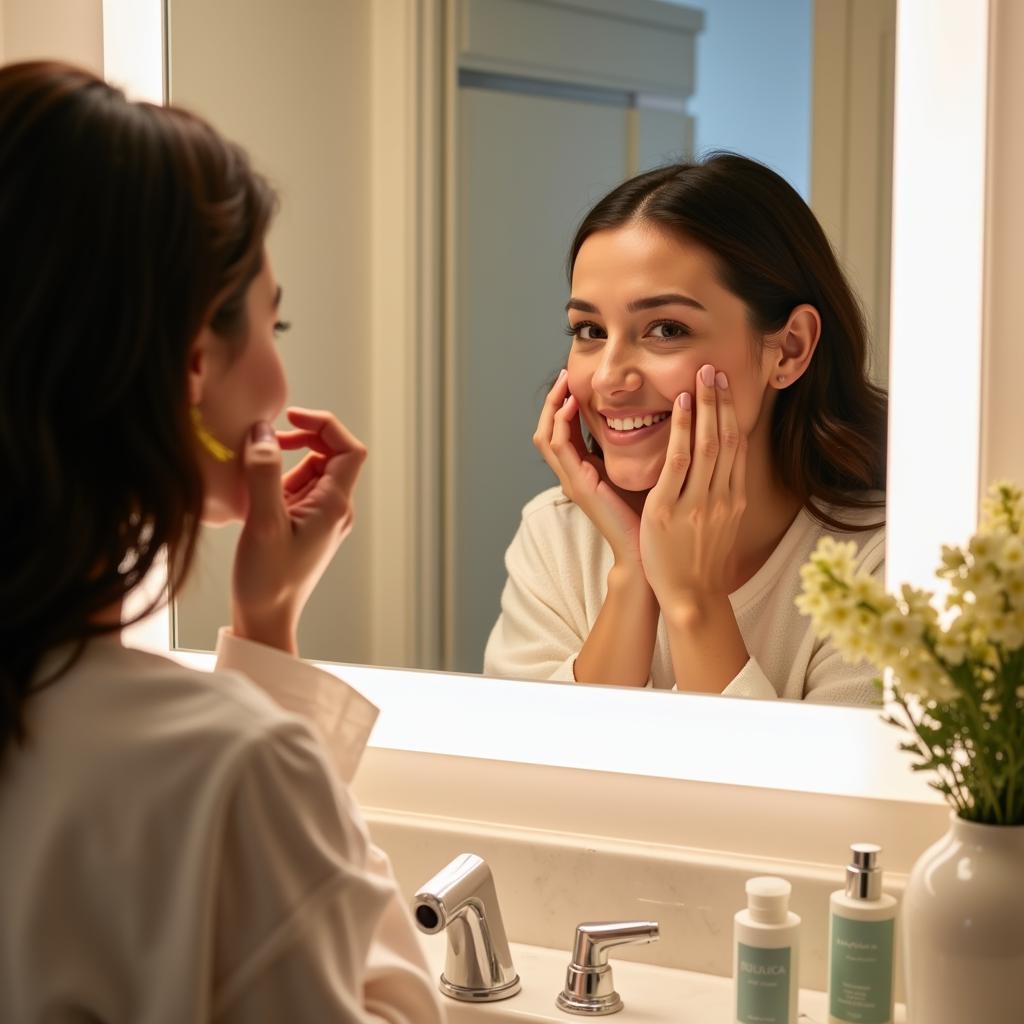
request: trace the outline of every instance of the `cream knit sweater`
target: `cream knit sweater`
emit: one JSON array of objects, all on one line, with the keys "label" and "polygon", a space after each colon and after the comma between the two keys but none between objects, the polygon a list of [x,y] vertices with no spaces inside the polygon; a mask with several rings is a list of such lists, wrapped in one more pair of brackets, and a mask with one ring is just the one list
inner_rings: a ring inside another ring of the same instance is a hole
[{"label": "cream knit sweater", "polygon": [[[504,558],[508,574],[501,601],[501,613],[492,631],[485,652],[485,675],[537,680],[574,681],[573,665],[603,606],[612,559],[611,549],[583,511],[553,486],[524,506],[521,524]],[[800,570],[821,537],[831,533],[802,509],[760,571],[729,597],[750,659],[723,692],[730,696],[791,699],[862,705],[878,703],[879,697],[871,682],[877,675],[871,666],[845,664],[832,644],[817,640],[808,620],[796,610],[794,601],[800,590]],[[884,572],[884,528],[832,535],[858,543],[857,564],[880,579]],[[675,684],[664,620],[660,620],[648,686],[670,690]],[[882,519],[881,508],[864,511],[832,510],[843,521],[868,526]]]}]

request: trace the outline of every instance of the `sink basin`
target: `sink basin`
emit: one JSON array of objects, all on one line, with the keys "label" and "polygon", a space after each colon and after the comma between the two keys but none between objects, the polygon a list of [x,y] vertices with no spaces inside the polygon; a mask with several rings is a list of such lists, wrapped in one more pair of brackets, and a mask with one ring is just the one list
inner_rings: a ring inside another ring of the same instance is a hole
[{"label": "sink basin", "polygon": [[[612,960],[616,987],[624,1002],[624,1009],[613,1017],[616,1024],[706,1024],[713,1021],[729,1021],[733,997],[732,979],[634,962]],[[450,1024],[568,1024],[585,1019],[556,1009],[555,999],[563,984],[569,957],[568,952],[510,942],[513,960],[522,982],[522,992],[508,1000],[489,1004],[468,1004],[445,999]],[[822,1024],[827,1018],[825,993],[803,990],[800,994],[801,1024]],[[443,934],[420,937],[432,972],[439,977],[444,965],[446,940]],[[899,1024],[906,1020],[902,1007],[898,1005],[895,1020]]]}]

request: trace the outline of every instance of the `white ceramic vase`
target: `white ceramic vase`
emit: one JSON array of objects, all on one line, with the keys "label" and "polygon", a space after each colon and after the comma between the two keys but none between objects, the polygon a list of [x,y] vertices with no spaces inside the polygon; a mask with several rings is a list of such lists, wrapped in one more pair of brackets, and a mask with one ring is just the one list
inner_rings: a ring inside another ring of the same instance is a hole
[{"label": "white ceramic vase", "polygon": [[971,824],[951,813],[951,829],[916,861],[909,878],[902,909],[908,1024],[1022,1024],[1024,1020],[1024,827]]}]

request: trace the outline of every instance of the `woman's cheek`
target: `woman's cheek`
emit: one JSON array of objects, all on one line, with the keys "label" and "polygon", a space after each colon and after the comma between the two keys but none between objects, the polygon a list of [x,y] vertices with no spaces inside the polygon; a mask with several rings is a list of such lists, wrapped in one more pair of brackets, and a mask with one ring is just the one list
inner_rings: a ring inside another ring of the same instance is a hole
[{"label": "woman's cheek", "polygon": [[590,402],[592,398],[591,374],[576,360],[570,355],[567,365],[568,385],[570,394],[576,398],[581,410],[586,418]]}]

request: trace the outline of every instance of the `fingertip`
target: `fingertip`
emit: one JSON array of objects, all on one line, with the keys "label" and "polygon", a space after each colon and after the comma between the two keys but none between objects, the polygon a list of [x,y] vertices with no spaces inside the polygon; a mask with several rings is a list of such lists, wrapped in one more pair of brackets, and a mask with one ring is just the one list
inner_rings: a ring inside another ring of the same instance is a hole
[{"label": "fingertip", "polygon": [[570,394],[564,398],[555,414],[559,418],[566,419],[570,418],[578,408],[575,397]]},{"label": "fingertip", "polygon": [[683,414],[687,414],[691,412],[692,408],[692,397],[689,392],[683,391],[677,398],[677,407],[681,410]]}]

